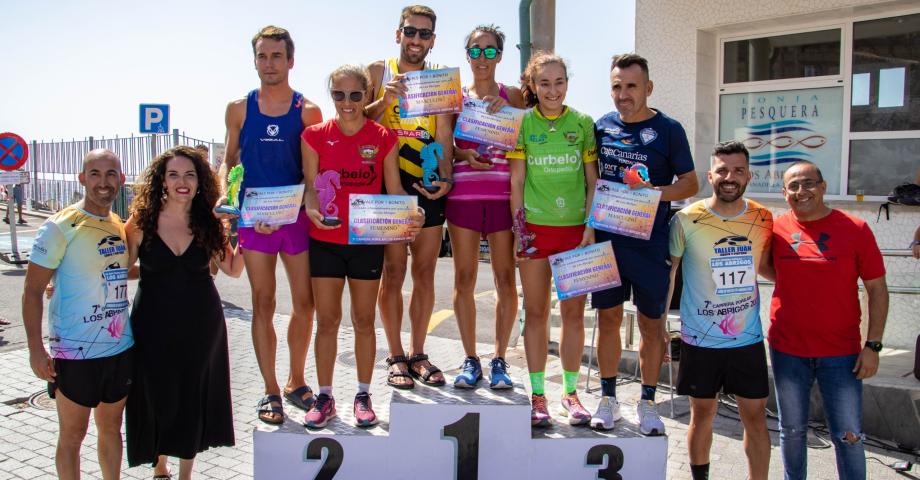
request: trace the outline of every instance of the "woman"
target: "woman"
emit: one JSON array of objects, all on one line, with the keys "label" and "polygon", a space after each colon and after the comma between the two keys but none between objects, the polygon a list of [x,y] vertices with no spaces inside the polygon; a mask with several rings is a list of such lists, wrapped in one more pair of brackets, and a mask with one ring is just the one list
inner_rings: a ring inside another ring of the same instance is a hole
[{"label": "woman", "polygon": [[[544,393],[545,366],[547,354],[547,325],[550,308],[551,271],[547,256],[594,243],[594,231],[583,224],[589,208],[598,174],[593,122],[591,118],[564,105],[568,82],[566,65],[559,56],[541,52],[532,57],[522,76],[524,97],[527,105],[535,107],[525,115],[516,150],[508,154],[511,165],[511,204],[516,242],[527,249],[518,251],[525,312],[525,349],[532,390],[532,426],[546,427],[550,424]],[[575,391],[584,341],[583,315],[585,299],[583,295],[561,301],[562,327],[560,352],[563,366],[563,383],[562,414],[568,416],[570,425],[581,425],[590,422],[591,415],[581,404]]]},{"label": "woman", "polygon": [[[349,285],[358,382],[358,391],[353,404],[354,424],[360,427],[370,427],[378,422],[372,407],[369,391],[376,351],[375,318],[376,301],[384,257],[384,245],[348,245],[349,194],[381,194],[385,184],[387,193],[405,195],[399,180],[397,137],[393,132],[366,117],[364,111],[370,97],[370,77],[365,67],[346,65],[334,70],[329,77],[329,88],[336,110],[336,118],[306,128],[302,135],[302,152],[308,189],[306,213],[312,222],[310,260],[316,310],[317,328],[314,348],[320,391],[314,404],[305,416],[304,423],[308,428],[323,428],[336,414],[332,383],[342,311],[342,295],[346,279]],[[419,232],[424,216],[418,216],[415,234]]]},{"label": "woman", "polygon": [[190,479],[195,455],[211,447],[235,445],[231,406],[227,335],[221,302],[208,266],[213,259],[223,272],[237,278],[243,270],[243,259],[229,244],[222,225],[210,210],[220,196],[215,177],[200,153],[191,147],[182,146],[171,149],[158,156],[144,173],[145,182],[133,204],[133,213],[126,225],[131,265],[140,257],[140,279],[131,315],[135,339],[135,376],[126,409],[126,428],[128,461],[131,466],[147,463],[154,464],[154,478],[170,478],[166,456],[180,457],[180,479]]},{"label": "woman", "polygon": [[[507,372],[507,364],[504,359],[510,334],[517,312],[517,302],[510,209],[510,169],[503,150],[466,140],[456,139],[454,153],[454,186],[448,196],[446,214],[455,270],[454,309],[466,358],[453,384],[457,388],[474,388],[482,377],[482,369],[476,349],[476,308],[474,296],[478,266],[480,238],[488,239],[494,282],[497,294],[495,318],[495,347],[490,366],[490,387],[494,389],[512,388],[513,383]],[[520,89],[497,83],[495,79],[496,66],[501,61],[505,36],[495,25],[482,25],[476,27],[466,38],[466,53],[473,75],[473,84],[463,89],[465,97],[481,99],[489,105],[488,110],[493,113],[508,105],[524,109],[524,101]]]}]

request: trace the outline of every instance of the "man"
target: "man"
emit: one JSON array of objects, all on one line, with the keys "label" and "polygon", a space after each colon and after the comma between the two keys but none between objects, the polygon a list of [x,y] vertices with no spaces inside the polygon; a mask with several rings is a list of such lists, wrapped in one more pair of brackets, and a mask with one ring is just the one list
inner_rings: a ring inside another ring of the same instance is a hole
[{"label": "man", "polygon": [[[59,430],[55,461],[59,479],[76,479],[80,477],[80,448],[87,431],[90,413],[94,416],[98,433],[98,457],[103,478],[119,479],[122,455],[121,425],[124,406],[131,382],[133,337],[128,316],[127,278],[128,256],[123,222],[110,208],[125,180],[118,157],[111,150],[92,150],[84,157],[82,170],[77,177],[87,192],[83,200],[62,210],[48,219],[40,228],[36,236],[26,275],[22,300],[22,314],[26,331],[31,367],[36,376],[48,382],[49,395],[56,400]],[[42,342],[43,294],[53,277],[55,287],[49,304],[49,354]]]},{"label": "man", "polygon": [[718,411],[718,394],[734,395],[744,429],[744,444],[748,462],[748,479],[766,480],[769,466],[770,441],[766,423],[765,409],[769,390],[766,357],[759,312],[760,303],[756,278],[761,261],[769,262],[772,214],[760,204],[742,197],[752,176],[749,166],[749,153],[741,142],[731,141],[715,145],[707,177],[713,191],[710,198],[698,201],[676,213],[670,223],[671,284],[682,261],[684,286],[680,307],[682,326],[682,344],[677,389],[679,394],[690,396],[691,417],[687,438],[693,480],[708,480],[709,456],[713,438],[712,422]]},{"label": "man", "polygon": [[[776,284],[771,303],[771,323],[768,336],[781,428],[780,441],[786,479],[804,479],[806,475],[806,441],[812,385],[817,381],[821,394],[831,439],[836,451],[838,474],[842,479],[863,479],[866,471],[862,428],[862,380],[873,376],[877,372],[883,332],[888,310],[888,294],[883,260],[873,234],[865,221],[824,205],[823,198],[827,187],[819,168],[811,162],[800,161],[791,165],[783,175],[783,194],[792,211],[777,217],[773,227],[772,256]],[[868,296],[868,327],[864,344],[861,340],[861,314],[858,285],[861,278]]]},{"label": "man", "polygon": [[647,100],[653,89],[646,59],[635,54],[625,54],[614,57],[611,67],[611,96],[617,109],[598,120],[595,127],[599,157],[600,177],[605,180],[624,183],[624,174],[633,165],[644,165],[648,170],[649,181],[634,184],[632,188],[650,188],[661,191],[661,195],[650,240],[639,239],[596,230],[596,242],[612,241],[622,282],[621,286],[592,294],[592,307],[599,309],[597,350],[603,396],[590,424],[595,428],[610,429],[621,416],[615,390],[618,366],[621,354],[620,326],[623,318],[623,303],[631,298],[638,311],[638,323],[641,335],[639,354],[642,382],[641,400],[637,406],[641,432],[645,435],[663,435],[666,429],[657,412],[655,394],[666,345],[668,341],[664,326],[669,279],[668,232],[667,218],[670,201],[691,198],[699,189],[688,141],[682,125],[659,110],[648,108]]},{"label": "man", "polygon": [[[446,196],[452,186],[452,115],[433,115],[404,119],[399,118],[398,98],[408,92],[403,80],[407,72],[436,68],[425,60],[435,41],[436,14],[430,7],[416,5],[403,8],[395,35],[396,43],[400,45],[400,57],[375,62],[369,66],[376,100],[367,107],[368,116],[396,132],[399,138],[400,174],[403,190],[418,195],[418,205],[427,213],[422,231],[409,246],[412,258],[412,290],[409,307],[411,338],[408,359],[403,349],[400,336],[403,308],[402,288],[406,275],[408,259],[406,244],[393,244],[385,246],[385,258],[378,299],[380,314],[390,350],[388,384],[397,388],[407,389],[414,386],[413,376],[428,385],[439,386],[446,382],[441,371],[430,363],[424,349],[428,325],[434,304],[434,274],[441,242]],[[443,157],[437,159],[440,181],[432,182],[438,189],[432,193],[423,188],[421,180],[423,175],[421,152],[426,146],[436,142],[443,148]]]},{"label": "man", "polygon": [[[23,207],[23,188],[21,184],[16,184],[13,188],[12,192],[18,215],[18,225],[24,225],[28,224],[23,217],[22,211]],[[12,221],[13,217],[12,211],[8,211],[6,216],[4,217],[3,221],[8,224]]]},{"label": "man", "polygon": [[[263,187],[292,185],[304,182],[299,136],[304,127],[322,121],[320,109],[289,86],[288,75],[294,64],[294,43],[286,29],[267,25],[252,38],[255,67],[261,81],[260,88],[252,91],[244,98],[231,102],[226,109],[226,153],[219,175],[223,192],[227,192],[227,172],[241,162],[245,170],[240,190],[240,201],[247,187]],[[292,302],[292,310],[287,335],[290,358],[289,373],[283,392],[290,403],[306,411],[313,403],[313,392],[306,384],[304,372],[308,346],[312,330],[313,301],[309,277],[308,242],[308,221],[302,209],[295,224],[271,227],[259,223],[253,228],[238,228],[238,236],[251,287],[253,308],[252,333],[254,347],[266,394],[258,403],[258,416],[264,422],[277,425],[283,422],[280,388],[275,374],[276,336],[272,321],[275,310],[275,271],[279,255],[289,280]],[[225,196],[218,204],[228,203]]]}]

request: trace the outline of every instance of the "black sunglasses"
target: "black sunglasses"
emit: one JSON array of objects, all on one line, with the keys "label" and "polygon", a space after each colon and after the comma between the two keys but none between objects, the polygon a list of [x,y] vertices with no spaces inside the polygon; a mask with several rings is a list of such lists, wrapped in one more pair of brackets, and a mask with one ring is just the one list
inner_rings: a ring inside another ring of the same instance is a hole
[{"label": "black sunglasses", "polygon": [[400,28],[402,34],[408,37],[415,37],[417,33],[422,40],[426,40],[431,39],[434,34],[434,30],[425,28],[421,29],[415,27],[409,26],[404,26]]},{"label": "black sunglasses", "polygon": [[479,48],[477,47],[470,47],[466,49],[467,51],[467,55],[472,59],[476,59],[483,55],[488,59],[494,59],[502,51],[494,47]]},{"label": "black sunglasses", "polygon": [[334,90],[330,92],[334,101],[338,101],[340,102],[345,100],[346,96],[353,102],[360,102],[364,98],[365,92],[361,91],[355,91],[347,92],[339,90]]}]

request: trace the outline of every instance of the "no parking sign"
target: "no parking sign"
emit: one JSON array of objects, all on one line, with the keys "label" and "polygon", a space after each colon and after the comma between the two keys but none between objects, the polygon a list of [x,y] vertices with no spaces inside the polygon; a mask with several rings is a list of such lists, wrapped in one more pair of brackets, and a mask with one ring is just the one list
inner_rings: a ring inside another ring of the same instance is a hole
[{"label": "no parking sign", "polygon": [[28,160],[29,154],[28,147],[25,141],[19,136],[13,133],[8,132],[0,133],[0,170],[10,171],[14,171],[20,168]]}]

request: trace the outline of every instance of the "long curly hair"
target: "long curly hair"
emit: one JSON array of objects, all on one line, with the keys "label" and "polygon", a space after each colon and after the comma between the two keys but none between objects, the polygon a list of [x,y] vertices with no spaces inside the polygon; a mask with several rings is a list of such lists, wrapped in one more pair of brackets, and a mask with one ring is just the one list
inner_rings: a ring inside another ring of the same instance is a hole
[{"label": "long curly hair", "polygon": [[560,65],[566,73],[566,78],[568,81],[567,64],[563,58],[551,52],[545,51],[537,51],[531,57],[521,77],[522,93],[524,97],[526,106],[531,107],[538,105],[539,101],[535,89],[535,78],[537,74],[537,70],[553,63]]},{"label": "long curly hair", "polygon": [[176,146],[157,156],[144,172],[143,177],[144,181],[141,185],[138,193],[132,204],[131,210],[137,224],[144,234],[144,243],[150,241],[157,232],[159,215],[166,200],[165,179],[166,167],[170,160],[177,157],[184,157],[190,160],[194,165],[198,182],[198,190],[193,199],[189,219],[189,228],[192,232],[195,242],[204,249],[209,258],[216,256],[223,260],[226,241],[221,223],[212,213],[212,208],[220,195],[216,177],[200,151],[188,146]]}]

